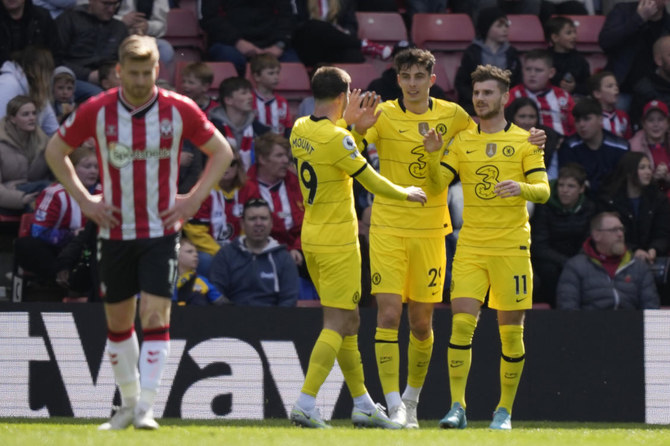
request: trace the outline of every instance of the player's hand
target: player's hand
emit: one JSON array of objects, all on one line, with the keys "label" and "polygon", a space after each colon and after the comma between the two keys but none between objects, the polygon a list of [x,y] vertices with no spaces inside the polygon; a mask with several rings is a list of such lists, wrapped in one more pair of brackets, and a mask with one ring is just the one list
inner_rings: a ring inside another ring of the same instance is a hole
[{"label": "player's hand", "polygon": [[427,200],[426,194],[421,188],[414,186],[410,186],[404,189],[408,194],[407,201],[415,202],[419,202],[423,205]]},{"label": "player's hand", "polygon": [[343,117],[348,125],[354,125],[356,130],[359,134],[364,135],[370,127],[374,125],[381,113],[381,110],[377,111],[377,107],[381,101],[381,97],[373,92],[368,92],[362,93],[360,89],[355,89],[350,93],[349,102],[343,114]]},{"label": "player's hand", "polygon": [[194,153],[182,151],[179,163],[181,168],[182,167],[186,167],[190,166],[192,162],[194,157]]},{"label": "player's hand", "polygon": [[189,195],[181,195],[177,194],[175,201],[175,204],[170,208],[160,213],[159,215],[162,219],[164,228],[174,228],[175,230],[179,230],[185,221],[186,221],[196,213],[200,206],[197,200],[190,198]]},{"label": "player's hand", "polygon": [[297,249],[293,249],[288,252],[296,265],[297,266],[301,266],[303,262],[303,257],[302,253],[298,250]]},{"label": "player's hand", "polygon": [[434,128],[431,128],[425,135],[423,139],[424,148],[428,153],[432,153],[439,150],[443,147],[443,139],[442,135],[438,132],[436,132]]},{"label": "player's hand", "polygon": [[528,140],[531,144],[535,145],[541,149],[544,150],[547,137],[545,131],[541,129],[537,129],[534,127],[532,127],[529,132],[530,132],[530,136],[529,136]]},{"label": "player's hand", "polygon": [[102,195],[93,195],[80,204],[81,211],[90,219],[94,221],[100,228],[113,228],[120,224],[120,222],[116,215],[121,215],[121,210],[120,209],[103,201]]},{"label": "player's hand", "polygon": [[519,196],[521,192],[521,188],[519,184],[515,181],[511,180],[506,180],[501,182],[500,182],[495,186],[494,191],[500,198],[505,198],[515,196]]}]

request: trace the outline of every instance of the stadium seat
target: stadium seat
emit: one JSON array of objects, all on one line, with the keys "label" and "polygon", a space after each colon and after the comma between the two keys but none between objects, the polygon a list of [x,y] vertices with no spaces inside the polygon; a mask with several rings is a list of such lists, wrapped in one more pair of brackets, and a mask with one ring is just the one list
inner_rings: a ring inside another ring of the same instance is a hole
[{"label": "stadium seat", "polygon": [[604,69],[607,63],[607,56],[603,53],[587,53],[583,55],[589,63],[590,67],[591,74],[594,74]]},{"label": "stadium seat", "polygon": [[305,97],[311,95],[310,79],[306,68],[302,63],[296,62],[282,62],[281,67],[280,82],[274,91],[289,100],[301,100]]},{"label": "stadium seat", "polygon": [[538,17],[534,15],[522,14],[510,14],[508,17],[510,22],[509,33],[509,38],[510,44],[518,50],[523,52],[540,48],[546,48],[547,46],[542,25]]},{"label": "stadium seat", "polygon": [[380,77],[380,73],[378,71],[373,65],[366,63],[362,63],[360,64],[334,64],[334,66],[338,67],[348,72],[352,80],[351,85],[351,89],[356,89],[367,90],[368,87],[371,81]]},{"label": "stadium seat", "polygon": [[399,41],[407,40],[408,35],[404,20],[400,14],[395,12],[356,12],[356,16],[358,23],[358,37],[361,39],[367,39],[379,43],[392,46]]},{"label": "stadium seat", "polygon": [[[436,65],[434,69],[435,74],[437,74],[437,84],[444,89],[446,93],[456,99],[456,92],[454,86],[454,82],[458,68],[460,65],[463,52],[438,53],[435,54],[436,60]],[[440,78],[446,78],[447,82],[445,89],[445,84],[440,81]]]},{"label": "stadium seat", "polygon": [[[212,84],[209,91],[209,94],[214,97],[218,97],[218,91],[221,81],[229,77],[237,77],[237,72],[234,65],[230,62],[206,62],[207,64],[212,70],[214,74]],[[177,91],[181,91],[182,73],[183,68],[190,62],[186,61],[180,61],[176,63],[175,84]]]},{"label": "stadium seat", "polygon": [[167,17],[167,25],[166,34],[162,37],[170,42],[175,50],[175,57],[177,61],[182,60],[201,60],[205,47],[205,41],[204,34],[200,28],[195,12],[193,10],[176,8],[169,10]]},{"label": "stadium seat", "polygon": [[576,49],[581,52],[590,53],[602,53],[603,51],[598,42],[598,37],[606,18],[604,15],[565,15],[575,23],[577,31]]},{"label": "stadium seat", "polygon": [[[25,281],[32,276],[32,273],[23,270],[16,261],[16,255],[14,257],[12,272],[12,302],[21,302],[23,299],[23,290]],[[31,227],[34,217],[34,213],[25,213],[19,217],[20,221],[18,235],[19,238],[21,238],[29,236],[31,231]]]},{"label": "stadium seat", "polygon": [[[446,99],[453,101],[457,100],[456,99],[456,94],[455,90],[453,86],[452,78],[450,78],[448,74],[444,63],[447,58],[443,55],[440,59],[437,60],[433,70],[436,75],[436,84],[444,90],[446,94]],[[451,75],[455,77],[455,72]],[[458,62],[460,65],[460,57]]]},{"label": "stadium seat", "polygon": [[411,35],[411,39],[417,47],[435,51],[464,51],[467,46],[470,45],[475,37],[475,31],[470,16],[466,14],[448,14],[426,13],[418,13],[413,16]]}]

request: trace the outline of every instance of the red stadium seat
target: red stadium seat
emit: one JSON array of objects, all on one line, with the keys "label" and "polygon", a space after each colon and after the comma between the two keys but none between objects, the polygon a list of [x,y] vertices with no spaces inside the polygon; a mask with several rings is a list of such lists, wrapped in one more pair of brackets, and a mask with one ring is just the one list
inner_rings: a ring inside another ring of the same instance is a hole
[{"label": "red stadium seat", "polygon": [[574,22],[577,29],[576,49],[581,52],[592,53],[602,53],[603,51],[598,42],[598,37],[606,18],[604,15],[565,15]]},{"label": "red stadium seat", "polygon": [[[449,63],[447,55],[441,55],[436,61],[433,72],[436,74],[436,84],[444,90],[446,94],[446,99],[451,100],[456,100],[456,93],[454,88],[452,79],[454,79],[455,75],[455,70],[452,74],[451,79],[447,73],[445,64]],[[460,64],[460,55],[457,63]]]},{"label": "red stadium seat", "polygon": [[408,35],[404,20],[400,14],[395,12],[356,12],[356,16],[358,23],[358,37],[364,39],[391,46],[402,40],[407,40]]},{"label": "red stadium seat", "polygon": [[588,53],[584,55],[590,66],[591,74],[594,74],[604,69],[607,63],[607,56],[603,53]]},{"label": "red stadium seat", "polygon": [[334,64],[334,66],[338,67],[348,72],[352,79],[351,86],[352,89],[356,89],[367,90],[368,86],[372,80],[379,78],[380,74],[376,68],[372,65],[367,63],[362,63],[360,64]]},{"label": "red stadium seat", "polygon": [[523,52],[540,48],[546,48],[547,46],[542,25],[538,17],[534,15],[520,14],[509,14],[508,18],[510,22],[509,33],[509,38],[510,44],[518,50]]},{"label": "red stadium seat", "polygon": [[176,8],[169,10],[167,17],[167,25],[166,34],[162,37],[169,41],[175,49],[176,56],[177,60],[193,60],[194,56],[193,53],[197,54],[197,60],[200,60],[205,48],[205,43],[204,34],[200,28],[198,22],[195,12],[189,9],[182,9]]},{"label": "red stadium seat", "polygon": [[[210,96],[218,97],[218,89],[221,81],[229,77],[234,77],[238,75],[234,65],[230,62],[206,62],[207,64],[212,70],[214,74],[214,78],[209,91]],[[190,62],[184,61],[180,61],[176,63],[175,84],[177,91],[181,91],[182,77],[182,69]]]},{"label": "red stadium seat", "polygon": [[413,16],[412,29],[411,33],[413,42],[419,47],[430,50],[443,51],[464,51],[467,46],[470,45],[475,37],[475,31],[470,16],[466,14],[448,14],[426,13],[418,13]]}]

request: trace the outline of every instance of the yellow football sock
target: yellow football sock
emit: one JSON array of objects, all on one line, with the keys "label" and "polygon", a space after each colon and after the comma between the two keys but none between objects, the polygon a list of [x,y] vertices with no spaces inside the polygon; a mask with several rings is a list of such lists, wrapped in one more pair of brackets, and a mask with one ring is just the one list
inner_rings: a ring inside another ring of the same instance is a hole
[{"label": "yellow football sock", "polygon": [[394,329],[377,328],[375,338],[375,350],[380,380],[384,395],[386,395],[391,392],[399,392],[399,358],[398,335],[398,330]]},{"label": "yellow football sock", "polygon": [[515,397],[521,377],[525,361],[525,349],[523,339],[523,335],[524,327],[520,325],[501,325],[499,329],[502,347],[502,354],[500,364],[501,396],[497,408],[503,407],[511,414]]},{"label": "yellow football sock", "polygon": [[452,325],[452,331],[448,351],[449,378],[452,403],[459,402],[464,409],[466,406],[465,399],[465,395],[467,380],[471,364],[472,342],[473,335],[477,324],[477,318],[471,314],[465,313],[458,313],[453,316]]},{"label": "yellow football sock", "polygon": [[424,384],[432,354],[434,339],[433,334],[431,330],[430,336],[424,340],[419,340],[410,331],[408,351],[408,376],[407,381],[408,385],[417,388],[421,388]]},{"label": "yellow football sock", "polygon": [[303,393],[316,397],[321,386],[331,371],[336,357],[341,347],[343,341],[341,336],[335,331],[323,328],[314,346],[311,354],[307,372],[302,390]]},{"label": "yellow football sock", "polygon": [[337,360],[342,372],[352,397],[353,398],[363,395],[367,392],[364,382],[364,375],[361,357],[358,347],[358,335],[344,337],[339,351],[337,355]]}]

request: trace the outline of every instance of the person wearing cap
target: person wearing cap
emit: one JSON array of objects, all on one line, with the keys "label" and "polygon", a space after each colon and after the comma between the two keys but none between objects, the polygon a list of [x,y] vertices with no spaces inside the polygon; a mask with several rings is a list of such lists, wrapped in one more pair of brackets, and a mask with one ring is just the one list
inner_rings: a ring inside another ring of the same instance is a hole
[{"label": "person wearing cap", "polygon": [[670,124],[670,113],[668,107],[665,103],[658,100],[652,100],[645,105],[642,116],[641,123],[642,128],[628,141],[632,151],[644,153],[650,160],[654,178],[660,187],[667,195],[670,199]]},{"label": "person wearing cap", "polygon": [[511,86],[521,83],[521,65],[518,52],[509,42],[509,21],[504,11],[497,7],[489,7],[480,11],[476,23],[477,36],[471,45],[467,47],[462,57],[460,66],[456,74],[454,85],[456,89],[459,103],[471,116],[475,113],[472,103],[472,82],[470,76],[477,66],[488,64],[512,71]]},{"label": "person wearing cap", "polygon": [[52,85],[53,105],[56,116],[59,122],[68,114],[74,110],[75,103],[74,98],[74,92],[76,80],[76,75],[72,70],[65,66],[59,66],[54,71],[52,78]]},{"label": "person wearing cap", "polygon": [[559,169],[569,163],[574,162],[582,165],[587,173],[588,186],[587,193],[591,198],[597,196],[598,190],[606,176],[613,172],[622,156],[630,149],[626,140],[615,135],[603,129],[602,124],[602,108],[599,102],[590,98],[583,98],[574,107],[572,112],[575,122],[576,134],[565,139],[558,152]]},{"label": "person wearing cap", "polygon": [[630,115],[633,123],[637,124],[642,114],[643,106],[648,102],[655,99],[670,105],[670,36],[664,36],[656,40],[653,46],[653,52],[654,62],[656,66],[655,71],[641,78],[634,86],[634,93]]},{"label": "person wearing cap", "polygon": [[[397,73],[392,63],[382,74],[380,77],[371,81],[367,88],[368,91],[372,91],[381,96],[382,101],[394,100],[402,97],[402,90],[398,84],[397,79]],[[401,50],[417,47],[412,43],[404,40],[398,42],[394,45],[391,57],[395,57]],[[446,93],[439,85],[433,84],[430,89],[430,96],[439,99],[446,99]]]}]

